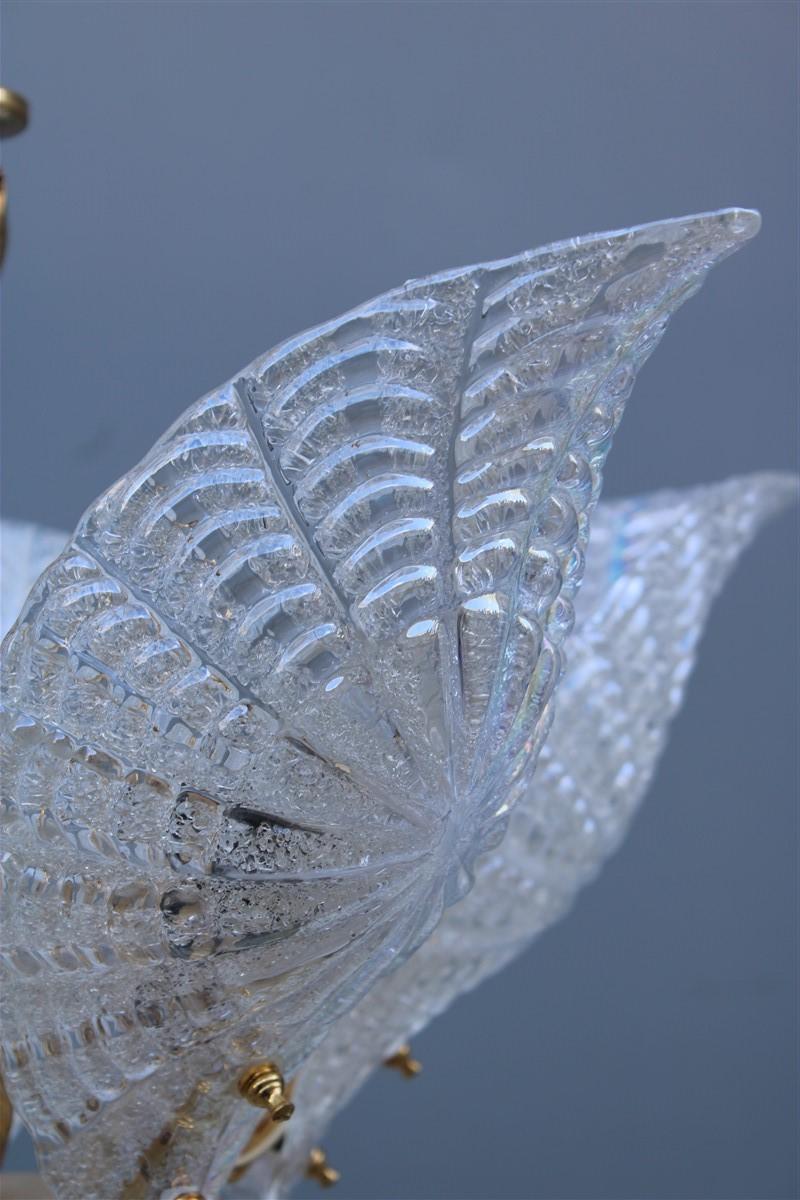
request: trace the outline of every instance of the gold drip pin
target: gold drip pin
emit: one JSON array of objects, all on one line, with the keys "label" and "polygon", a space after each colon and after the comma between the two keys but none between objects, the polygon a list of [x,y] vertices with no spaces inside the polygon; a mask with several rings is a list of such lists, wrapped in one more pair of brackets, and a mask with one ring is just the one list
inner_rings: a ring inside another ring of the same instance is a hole
[{"label": "gold drip pin", "polygon": [[328,1164],[325,1152],[320,1148],[313,1148],[310,1152],[306,1172],[308,1178],[313,1179],[325,1188],[334,1186],[340,1180],[340,1173]]},{"label": "gold drip pin", "polygon": [[[257,1124],[248,1141],[238,1156],[236,1163],[229,1177],[229,1183],[235,1183],[245,1174],[251,1164],[268,1150],[279,1151],[283,1141],[284,1135],[279,1123],[268,1112]],[[291,1091],[290,1083],[286,1090],[288,1096]]]},{"label": "gold drip pin", "polygon": [[406,1079],[411,1079],[419,1075],[423,1068],[422,1063],[413,1057],[410,1044],[403,1044],[383,1062],[385,1066],[399,1071]]},{"label": "gold drip pin", "polygon": [[270,1062],[263,1062],[248,1068],[241,1077],[238,1084],[240,1094],[252,1105],[268,1110],[273,1120],[282,1122],[290,1119],[294,1111],[294,1105],[287,1095],[283,1076],[275,1064]]}]

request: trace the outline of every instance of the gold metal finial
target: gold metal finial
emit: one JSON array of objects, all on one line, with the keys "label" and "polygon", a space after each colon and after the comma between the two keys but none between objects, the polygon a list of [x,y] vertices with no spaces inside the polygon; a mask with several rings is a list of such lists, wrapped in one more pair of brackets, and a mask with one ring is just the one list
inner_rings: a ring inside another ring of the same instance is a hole
[{"label": "gold metal finial", "polygon": [[0,138],[14,137],[27,127],[29,112],[27,100],[20,94],[10,89],[0,86]]},{"label": "gold metal finial", "polygon": [[197,1191],[189,1191],[187,1192],[183,1192],[176,1196],[174,1200],[204,1200],[203,1195]]},{"label": "gold metal finial", "polygon": [[419,1075],[423,1068],[422,1063],[413,1057],[410,1044],[403,1044],[383,1062],[385,1066],[397,1070],[407,1079],[411,1079]]},{"label": "gold metal finial", "polygon": [[282,1122],[289,1120],[294,1111],[294,1105],[287,1095],[283,1076],[275,1064],[270,1062],[263,1062],[248,1068],[241,1077],[238,1085],[240,1093],[251,1105],[268,1110],[273,1120]]},{"label": "gold metal finial", "polygon": [[307,1177],[315,1180],[323,1187],[327,1188],[335,1185],[340,1180],[340,1173],[328,1164],[325,1152],[320,1148],[315,1148],[310,1151],[306,1171]]},{"label": "gold metal finial", "polygon": [[[10,89],[0,86],[0,138],[10,138],[22,132],[28,124],[28,103],[22,95]],[[4,172],[0,168],[0,265],[4,260],[7,237],[7,195]]]}]

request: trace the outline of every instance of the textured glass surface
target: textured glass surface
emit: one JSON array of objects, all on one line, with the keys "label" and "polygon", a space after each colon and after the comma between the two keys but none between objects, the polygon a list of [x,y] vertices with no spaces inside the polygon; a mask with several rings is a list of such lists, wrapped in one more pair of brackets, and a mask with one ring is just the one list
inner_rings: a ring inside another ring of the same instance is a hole
[{"label": "textured glass surface", "polygon": [[671,721],[680,706],[710,606],[742,551],[766,519],[797,496],[797,479],[777,473],[735,478],[719,484],[600,505],[595,513],[585,579],[576,607],[576,627],[569,643],[569,662],[558,697],[557,712],[534,779],[511,816],[508,833],[498,849],[478,860],[473,890],[445,913],[435,932],[410,960],[376,983],[368,995],[334,1025],[299,1070],[294,1092],[298,1110],[277,1151],[269,1151],[251,1167],[236,1195],[283,1197],[302,1175],[310,1148],[323,1139],[326,1125],[385,1058],[463,993],[506,964],[567,909],[579,888],[589,881],[622,838],[651,780]]},{"label": "textured glass surface", "polygon": [[255,1058],[274,1058],[292,1076],[331,1022],[426,939],[446,906],[465,893],[476,858],[500,841],[513,804],[525,793],[547,728],[605,455],[638,369],[657,343],[672,312],[699,286],[709,268],[758,230],[756,214],[731,210],[582,239],[412,283],[284,344],[186,411],[145,459],[88,510],[67,549],[38,582],[3,647],[5,871],[3,1073],[15,1106],[35,1135],[45,1173],[61,1197],[153,1196],[192,1184],[213,1196],[253,1122],[235,1088],[241,1069]]}]

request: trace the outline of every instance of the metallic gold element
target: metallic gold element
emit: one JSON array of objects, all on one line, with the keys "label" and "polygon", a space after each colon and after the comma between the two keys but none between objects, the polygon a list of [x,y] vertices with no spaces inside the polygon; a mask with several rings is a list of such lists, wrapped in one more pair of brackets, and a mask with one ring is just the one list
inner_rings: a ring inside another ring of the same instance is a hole
[{"label": "metallic gold element", "polygon": [[288,1097],[283,1077],[276,1065],[270,1062],[263,1062],[248,1068],[240,1078],[238,1086],[241,1096],[254,1106],[267,1109],[274,1120],[280,1122],[289,1120],[294,1111],[294,1105]]},{"label": "metallic gold element", "polygon": [[29,111],[27,100],[20,94],[10,89],[0,86],[0,138],[14,137],[24,130],[28,122]]},{"label": "metallic gold element", "polygon": [[320,1148],[314,1148],[310,1152],[306,1170],[306,1176],[317,1181],[323,1187],[327,1188],[335,1185],[340,1180],[340,1173],[328,1164],[325,1152]]},{"label": "metallic gold element", "polygon": [[0,1164],[2,1164],[10,1132],[13,1115],[13,1109],[1,1076],[0,1077]]},{"label": "metallic gold element", "polygon": [[272,1117],[271,1113],[267,1113],[258,1123],[239,1156],[229,1178],[229,1183],[235,1183],[242,1177],[253,1161],[262,1155],[279,1136],[280,1124]]},{"label": "metallic gold element", "polygon": [[203,1195],[197,1191],[190,1191],[188,1192],[183,1192],[176,1196],[173,1200],[204,1200]]},{"label": "metallic gold element", "polygon": [[159,1191],[184,1186],[186,1196],[203,1196],[194,1190],[191,1175],[187,1173],[180,1159],[177,1171],[172,1159],[176,1134],[179,1130],[186,1131],[198,1128],[202,1121],[202,1108],[206,1104],[210,1089],[209,1081],[203,1079],[196,1084],[172,1117],[166,1120],[158,1134],[140,1156],[135,1175],[124,1181],[117,1200],[147,1200],[153,1193],[154,1181],[158,1181]]},{"label": "metallic gold element", "polygon": [[[239,1155],[234,1168],[229,1177],[229,1183],[234,1183],[241,1179],[251,1164],[269,1149],[279,1150],[284,1133],[281,1122],[276,1121],[269,1111],[257,1124],[248,1141]],[[285,1089],[285,1095],[290,1098],[294,1082],[290,1082]]]},{"label": "metallic gold element", "polygon": [[[24,130],[28,122],[28,104],[24,97],[10,89],[0,86],[0,138],[9,138],[15,136]],[[0,168],[0,264],[2,264],[5,254],[7,239],[7,195],[4,172]]]},{"label": "metallic gold element", "polygon": [[385,1066],[397,1070],[406,1078],[410,1079],[419,1075],[423,1068],[421,1062],[412,1057],[411,1045],[403,1044],[383,1062]]}]

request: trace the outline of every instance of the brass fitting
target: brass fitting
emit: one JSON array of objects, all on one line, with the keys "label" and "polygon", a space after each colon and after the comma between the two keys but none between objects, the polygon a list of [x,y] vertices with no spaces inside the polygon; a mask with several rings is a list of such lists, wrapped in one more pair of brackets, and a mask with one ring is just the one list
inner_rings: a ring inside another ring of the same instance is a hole
[{"label": "brass fitting", "polygon": [[8,88],[0,86],[0,137],[5,138],[15,136],[24,130],[28,122],[28,103],[24,96]]},{"label": "brass fitting", "polygon": [[419,1075],[422,1070],[422,1062],[413,1058],[410,1044],[403,1044],[383,1062],[385,1066],[399,1071],[405,1078],[410,1079]]},{"label": "brass fitting", "polygon": [[316,1181],[323,1187],[327,1188],[335,1185],[340,1180],[340,1173],[328,1164],[325,1152],[320,1148],[315,1148],[310,1151],[306,1172],[307,1177]]},{"label": "brass fitting", "polygon": [[283,1076],[275,1064],[271,1062],[263,1062],[252,1066],[243,1073],[238,1084],[239,1091],[243,1098],[253,1105],[267,1110],[275,1122],[289,1121],[294,1111],[294,1105],[287,1095]]}]

